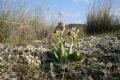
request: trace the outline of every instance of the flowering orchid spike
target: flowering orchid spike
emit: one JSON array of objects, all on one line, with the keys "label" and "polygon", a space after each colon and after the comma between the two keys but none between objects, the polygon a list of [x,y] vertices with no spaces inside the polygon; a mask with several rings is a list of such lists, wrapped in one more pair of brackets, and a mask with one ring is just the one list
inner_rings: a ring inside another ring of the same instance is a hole
[{"label": "flowering orchid spike", "polygon": [[65,26],[64,26],[63,22],[59,22],[56,28],[56,30],[64,31],[65,30]]},{"label": "flowering orchid spike", "polygon": [[59,23],[60,27],[60,31],[61,29],[63,31],[65,28],[62,22]]}]

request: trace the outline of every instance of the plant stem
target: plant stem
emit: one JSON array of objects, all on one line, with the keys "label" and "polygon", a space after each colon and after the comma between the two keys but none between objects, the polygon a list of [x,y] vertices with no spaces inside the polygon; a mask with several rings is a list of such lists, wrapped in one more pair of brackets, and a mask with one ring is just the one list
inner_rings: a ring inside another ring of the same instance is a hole
[{"label": "plant stem", "polygon": [[71,43],[69,51],[69,54],[72,54],[72,50],[73,44],[73,37],[71,35]]}]

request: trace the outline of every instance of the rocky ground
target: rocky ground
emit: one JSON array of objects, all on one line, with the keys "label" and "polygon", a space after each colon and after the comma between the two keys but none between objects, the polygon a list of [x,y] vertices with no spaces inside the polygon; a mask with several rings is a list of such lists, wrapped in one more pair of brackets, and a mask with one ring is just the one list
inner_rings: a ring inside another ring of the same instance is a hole
[{"label": "rocky ground", "polygon": [[[79,43],[76,43],[74,47],[74,49],[78,51],[85,56],[83,62],[81,63],[77,62],[75,63],[71,63],[65,70],[65,79],[68,80],[120,80],[120,34],[113,36],[101,36],[103,37],[91,36],[86,38],[82,38]],[[50,78],[48,74],[46,73],[45,72],[46,66],[50,65],[48,64],[44,64],[44,62],[46,63],[47,59],[46,52],[50,51],[42,46],[40,41],[36,41],[35,43],[37,46],[32,45],[20,46],[16,46],[12,44],[4,44],[0,43],[0,80],[49,80]],[[54,73],[54,76],[55,74],[57,80],[60,80],[61,77],[60,76],[58,73]]]}]

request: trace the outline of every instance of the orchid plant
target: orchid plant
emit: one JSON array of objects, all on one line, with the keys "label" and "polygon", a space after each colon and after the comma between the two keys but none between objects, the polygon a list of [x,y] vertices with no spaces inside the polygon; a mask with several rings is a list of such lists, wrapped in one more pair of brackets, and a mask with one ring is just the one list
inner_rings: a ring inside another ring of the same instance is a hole
[{"label": "orchid plant", "polygon": [[[52,61],[54,65],[55,70],[58,71],[65,65],[70,63],[73,62],[78,61],[82,61],[83,59],[83,55],[76,51],[73,51],[74,42],[77,41],[79,41],[79,39],[77,39],[77,35],[79,31],[80,30],[75,29],[77,28],[72,28],[72,29],[70,32],[69,30],[67,34],[64,34],[65,28],[63,24],[64,23],[59,22],[61,23],[58,23],[58,26],[57,26],[53,35],[53,39],[57,38],[55,44],[54,42],[53,47],[54,45],[52,53],[49,55],[49,57]],[[70,41],[70,46],[68,50],[65,49],[65,43],[64,45],[65,41],[64,42],[65,38],[69,39]],[[65,37],[66,36],[68,37]]]}]

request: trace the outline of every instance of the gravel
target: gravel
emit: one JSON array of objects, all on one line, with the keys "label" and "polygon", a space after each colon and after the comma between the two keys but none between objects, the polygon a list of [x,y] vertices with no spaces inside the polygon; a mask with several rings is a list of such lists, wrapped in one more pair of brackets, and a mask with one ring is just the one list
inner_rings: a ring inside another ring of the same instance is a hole
[{"label": "gravel", "polygon": [[[118,35],[113,37],[109,36],[104,36],[100,37],[92,36],[86,38],[82,38],[79,43],[75,43],[74,49],[78,51],[85,56],[85,58],[83,62],[81,63],[76,62],[72,64],[67,68],[65,72],[65,76],[66,80],[120,80],[120,35]],[[47,75],[48,72],[49,74],[50,65],[49,60],[47,56],[47,54],[49,54],[50,49],[44,48],[41,44],[40,46],[41,42],[42,41],[36,40],[35,43],[37,46],[37,47],[32,45],[20,46],[16,46],[12,44],[4,44],[0,43],[0,80],[41,80],[49,79],[52,78]],[[59,80],[61,78],[59,74],[54,72],[51,72],[57,77],[55,78]],[[68,44],[66,44],[66,47],[70,45]]]}]

